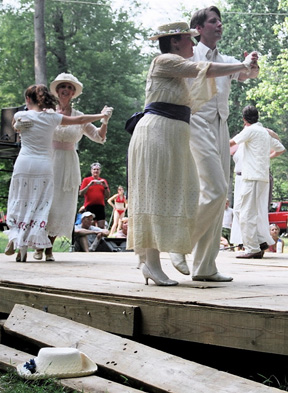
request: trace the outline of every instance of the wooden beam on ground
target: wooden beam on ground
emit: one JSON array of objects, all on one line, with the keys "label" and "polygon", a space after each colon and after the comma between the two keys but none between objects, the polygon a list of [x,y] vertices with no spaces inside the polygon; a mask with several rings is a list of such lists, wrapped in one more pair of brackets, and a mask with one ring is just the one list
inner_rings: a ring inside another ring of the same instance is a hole
[{"label": "wooden beam on ground", "polygon": [[1,312],[9,314],[16,303],[25,305],[79,322],[113,333],[128,336],[132,336],[136,335],[140,325],[139,321],[140,315],[140,309],[135,305],[129,305],[121,303],[108,302],[61,294],[48,293],[35,290],[4,287],[0,286]]},{"label": "wooden beam on ground", "polygon": [[[68,387],[78,392],[83,393],[140,393],[140,391],[127,386],[122,385],[99,377],[94,375],[91,376],[65,379],[59,380],[59,384],[65,387]],[[4,345],[0,344],[0,369],[4,371],[12,370],[16,370],[17,364],[23,364],[36,356],[8,347]]]},{"label": "wooden beam on ground", "polygon": [[278,392],[279,390],[223,372],[177,357],[118,336],[69,320],[21,305],[15,305],[3,328],[8,332],[24,337],[41,346],[70,347],[76,347],[95,361],[99,368],[99,372],[103,372],[112,377],[124,375],[137,388],[143,387],[146,391],[156,393],[204,393],[213,393],[217,392],[226,393],[267,393]]}]

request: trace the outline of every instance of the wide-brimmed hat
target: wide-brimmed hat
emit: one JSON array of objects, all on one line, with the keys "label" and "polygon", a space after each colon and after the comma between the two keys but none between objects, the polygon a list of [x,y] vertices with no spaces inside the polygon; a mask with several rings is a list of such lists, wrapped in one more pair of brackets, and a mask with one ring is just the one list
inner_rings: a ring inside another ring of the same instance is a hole
[{"label": "wide-brimmed hat", "polygon": [[168,36],[180,34],[189,34],[193,37],[198,36],[199,32],[195,29],[190,29],[188,24],[185,22],[173,22],[175,23],[171,23],[159,26],[153,36],[148,39],[151,40],[156,40],[164,36]]},{"label": "wide-brimmed hat", "polygon": [[75,92],[73,98],[75,98],[79,96],[82,93],[83,85],[78,79],[71,74],[67,73],[61,73],[56,77],[54,81],[51,82],[50,86],[50,90],[56,97],[57,95],[56,88],[58,84],[64,83],[66,82],[72,84],[75,88]]},{"label": "wide-brimmed hat", "polygon": [[88,356],[74,348],[41,348],[37,357],[23,364],[17,365],[17,373],[22,377],[26,379],[64,378],[77,377],[90,375],[96,372],[98,367]]}]

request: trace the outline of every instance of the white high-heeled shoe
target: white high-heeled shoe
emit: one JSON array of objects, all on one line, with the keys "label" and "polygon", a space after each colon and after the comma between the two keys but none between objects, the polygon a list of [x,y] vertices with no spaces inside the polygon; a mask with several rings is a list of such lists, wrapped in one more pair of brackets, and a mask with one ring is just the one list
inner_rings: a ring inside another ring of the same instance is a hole
[{"label": "white high-heeled shoe", "polygon": [[42,260],[43,256],[43,249],[36,249],[33,255],[33,258],[36,260]]},{"label": "white high-heeled shoe", "polygon": [[153,280],[156,285],[159,286],[174,286],[178,285],[178,282],[170,279],[167,277],[168,278],[164,280],[157,277],[156,276],[156,275],[152,273],[145,263],[142,268],[142,272],[144,276],[145,280],[145,285],[148,285],[148,279],[149,279]]},{"label": "white high-heeled shoe", "polygon": [[174,267],[181,273],[185,275],[190,275],[190,271],[186,261],[186,257],[185,254],[175,253],[169,253],[171,261]]},{"label": "white high-heeled shoe", "polygon": [[26,262],[27,258],[27,251],[28,247],[26,246],[19,248],[18,255],[17,253],[16,260],[18,262]]},{"label": "white high-heeled shoe", "polygon": [[12,240],[7,244],[7,245],[4,252],[6,256],[7,255],[13,255],[15,252],[14,248],[14,244]]}]

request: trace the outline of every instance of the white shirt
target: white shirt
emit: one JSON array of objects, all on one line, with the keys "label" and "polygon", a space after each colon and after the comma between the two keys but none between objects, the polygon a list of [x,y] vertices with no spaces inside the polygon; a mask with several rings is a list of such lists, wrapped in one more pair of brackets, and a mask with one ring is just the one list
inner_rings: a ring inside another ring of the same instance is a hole
[{"label": "white shirt", "polygon": [[271,137],[267,131],[267,129],[263,127],[261,123],[258,122],[244,128],[240,133],[236,135],[233,139],[237,144],[244,143],[243,151],[242,174],[242,180],[248,180],[269,182],[270,151],[273,150],[277,152],[285,150],[284,146],[276,139]]},{"label": "white shirt", "polygon": [[228,206],[229,207],[225,208],[224,213],[222,227],[225,228],[231,229],[232,225],[233,217],[233,209]]},{"label": "white shirt", "polygon": [[[202,106],[200,110],[196,113],[208,121],[213,122],[217,114],[225,121],[229,115],[229,105],[228,101],[231,87],[231,80],[238,80],[240,72],[231,75],[220,77],[215,78],[217,89],[217,93],[212,99]],[[190,59],[195,62],[203,61],[207,61],[221,63],[241,63],[232,56],[221,55],[216,47],[213,51],[208,47],[199,41],[198,45],[193,48],[194,52],[193,57]],[[194,79],[191,79],[191,83],[193,83]]]},{"label": "white shirt", "polygon": [[234,171],[237,175],[237,173],[242,174],[242,170],[243,152],[243,145],[245,145],[241,143],[236,151],[233,156],[233,160],[235,164]]}]

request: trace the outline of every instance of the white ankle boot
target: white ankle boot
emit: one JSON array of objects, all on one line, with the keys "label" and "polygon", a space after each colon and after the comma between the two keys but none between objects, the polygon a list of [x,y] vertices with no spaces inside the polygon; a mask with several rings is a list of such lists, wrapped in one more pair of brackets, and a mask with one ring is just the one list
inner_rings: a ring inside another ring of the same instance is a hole
[{"label": "white ankle boot", "polygon": [[185,275],[189,275],[190,273],[189,267],[188,266],[186,260],[185,254],[175,253],[169,253],[171,261],[174,267],[181,273]]}]

